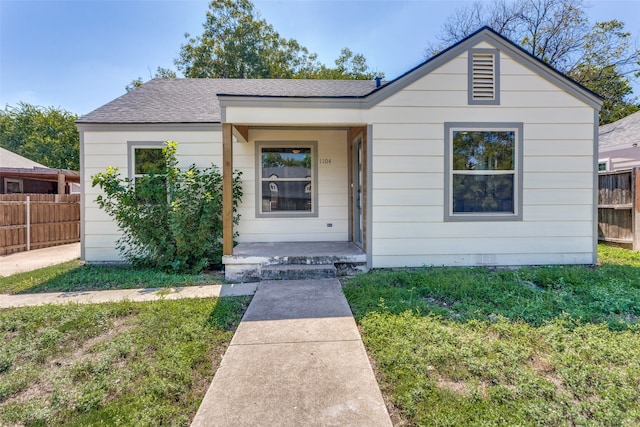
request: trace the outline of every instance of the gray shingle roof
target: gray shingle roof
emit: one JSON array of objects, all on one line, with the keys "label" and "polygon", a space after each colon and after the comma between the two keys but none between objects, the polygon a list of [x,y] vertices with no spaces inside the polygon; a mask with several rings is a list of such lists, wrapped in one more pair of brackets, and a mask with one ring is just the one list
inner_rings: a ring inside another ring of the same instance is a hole
[{"label": "gray shingle roof", "polygon": [[636,112],[615,122],[605,125],[599,127],[599,148],[622,145],[630,145],[634,143],[640,143],[640,112]]},{"label": "gray shingle roof", "polygon": [[218,94],[234,95],[291,97],[359,97],[367,95],[376,89],[376,81],[273,79],[154,79],[80,118],[77,123],[121,123],[216,123],[221,121]]}]

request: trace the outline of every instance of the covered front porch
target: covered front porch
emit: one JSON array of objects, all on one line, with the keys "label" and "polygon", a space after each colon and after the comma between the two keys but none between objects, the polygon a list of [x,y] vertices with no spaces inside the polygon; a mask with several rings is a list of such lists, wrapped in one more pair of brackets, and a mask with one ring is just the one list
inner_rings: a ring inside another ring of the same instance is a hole
[{"label": "covered front porch", "polygon": [[[367,214],[369,157],[367,147],[368,135],[366,126],[273,126],[223,123],[222,127],[223,145],[223,261],[227,280],[242,281],[261,279],[291,279],[333,277],[367,269],[368,256],[367,223],[369,219]],[[241,223],[233,224],[232,176],[235,169],[242,170],[243,199],[238,208]],[[296,198],[307,202],[294,202],[282,196],[292,185],[292,181],[301,181]]]}]

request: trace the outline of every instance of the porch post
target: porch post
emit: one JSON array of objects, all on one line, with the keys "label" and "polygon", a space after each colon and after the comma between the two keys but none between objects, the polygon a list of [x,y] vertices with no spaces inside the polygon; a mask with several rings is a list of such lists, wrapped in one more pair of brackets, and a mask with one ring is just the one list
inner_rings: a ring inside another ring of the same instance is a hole
[{"label": "porch post", "polygon": [[233,176],[233,162],[232,139],[232,125],[228,123],[222,123],[222,133],[223,181],[223,255],[232,255],[233,249],[233,190],[232,186]]},{"label": "porch post", "polygon": [[362,186],[362,227],[363,229],[362,244],[364,251],[368,254],[371,252],[369,242],[369,233],[370,231],[368,226],[369,212],[368,208],[369,204],[368,189],[369,191],[369,144],[370,132],[368,132],[368,126],[363,126],[362,130],[363,134],[362,139]]}]

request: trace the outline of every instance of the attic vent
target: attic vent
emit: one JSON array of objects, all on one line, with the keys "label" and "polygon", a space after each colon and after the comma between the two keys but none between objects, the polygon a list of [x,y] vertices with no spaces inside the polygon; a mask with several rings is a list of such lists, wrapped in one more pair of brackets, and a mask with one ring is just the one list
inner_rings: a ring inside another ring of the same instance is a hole
[{"label": "attic vent", "polygon": [[472,49],[469,53],[469,104],[499,104],[499,51],[492,49]]},{"label": "attic vent", "polygon": [[484,100],[495,99],[495,89],[494,85],[495,77],[495,58],[493,54],[473,54],[472,88],[473,92],[473,98],[477,100]]}]

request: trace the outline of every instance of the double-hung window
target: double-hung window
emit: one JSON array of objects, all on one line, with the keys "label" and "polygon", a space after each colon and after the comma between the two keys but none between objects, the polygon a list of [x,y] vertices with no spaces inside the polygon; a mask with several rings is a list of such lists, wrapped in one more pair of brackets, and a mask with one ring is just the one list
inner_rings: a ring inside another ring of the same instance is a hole
[{"label": "double-hung window", "polygon": [[316,143],[274,143],[258,142],[257,147],[257,169],[258,173],[256,185],[257,204],[256,213],[258,217],[305,217],[318,215],[317,202],[317,186]]},{"label": "double-hung window", "polygon": [[445,221],[473,221],[522,220],[522,123],[445,123]]}]

